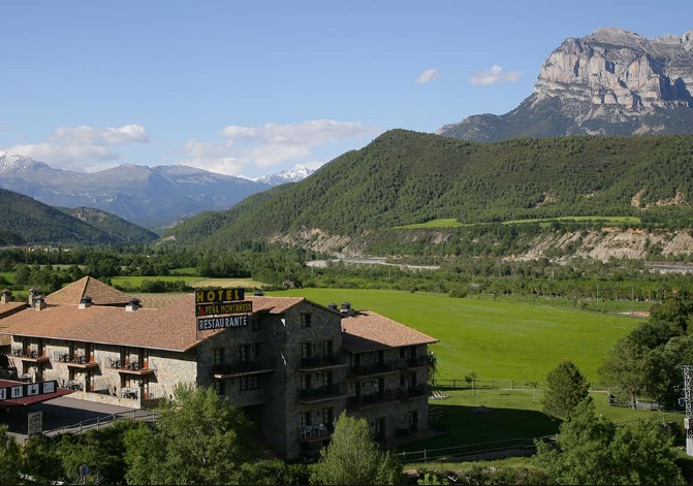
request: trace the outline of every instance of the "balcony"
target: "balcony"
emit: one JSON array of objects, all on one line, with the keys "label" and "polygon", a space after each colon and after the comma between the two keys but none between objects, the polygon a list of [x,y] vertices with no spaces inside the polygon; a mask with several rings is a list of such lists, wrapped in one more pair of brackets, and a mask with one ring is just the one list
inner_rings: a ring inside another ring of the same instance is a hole
[{"label": "balcony", "polygon": [[300,372],[312,372],[337,368],[347,366],[340,355],[329,355],[327,356],[318,356],[302,358],[297,369]]},{"label": "balcony", "polygon": [[49,361],[49,357],[45,355],[45,351],[16,349],[12,349],[12,355],[26,362],[41,363]]},{"label": "balcony", "polygon": [[273,372],[275,368],[274,363],[267,361],[268,362],[252,361],[230,364],[220,364],[212,366],[212,376],[216,379],[223,379],[258,374]]},{"label": "balcony", "polygon": [[331,438],[334,428],[334,424],[316,424],[312,425],[307,425],[299,429],[300,436],[299,441],[304,443],[319,442]]},{"label": "balcony", "polygon": [[400,370],[396,362],[391,363],[378,363],[370,365],[358,366],[352,366],[349,371],[349,376],[352,378],[359,378],[367,376],[383,375],[391,373],[396,373]]},{"label": "balcony", "polygon": [[345,397],[346,395],[338,384],[333,384],[315,388],[298,390],[298,402],[303,404],[320,402]]},{"label": "balcony", "polygon": [[356,409],[361,409],[376,406],[380,406],[384,404],[393,403],[399,401],[399,398],[393,390],[386,390],[380,393],[366,394],[349,398],[347,405],[347,408]]},{"label": "balcony", "polygon": [[423,356],[419,356],[407,358],[400,360],[400,369],[404,369],[420,367],[428,367],[431,362],[429,356],[425,355]]},{"label": "balcony", "polygon": [[156,366],[152,365],[145,361],[143,365],[140,365],[140,362],[136,360],[111,359],[109,368],[117,369],[119,373],[123,374],[141,376],[152,374],[156,371]]},{"label": "balcony", "polygon": [[429,389],[427,385],[423,384],[418,384],[420,385],[416,385],[404,388],[400,388],[397,393],[399,400],[407,400],[415,398],[419,398],[423,397],[428,398],[429,396]]}]

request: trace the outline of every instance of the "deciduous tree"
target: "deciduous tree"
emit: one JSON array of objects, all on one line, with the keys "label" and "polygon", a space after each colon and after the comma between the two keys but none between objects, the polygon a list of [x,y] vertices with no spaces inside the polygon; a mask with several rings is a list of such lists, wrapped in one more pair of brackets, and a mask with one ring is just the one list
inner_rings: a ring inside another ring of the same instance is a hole
[{"label": "deciduous tree", "polygon": [[330,444],[321,451],[321,461],[312,467],[311,476],[311,483],[325,485],[340,485],[347,484],[358,485],[381,484],[399,484],[402,474],[402,468],[397,459],[391,452],[382,452],[378,450],[378,446],[371,438],[368,423],[363,419],[358,419],[342,413],[337,422]]}]

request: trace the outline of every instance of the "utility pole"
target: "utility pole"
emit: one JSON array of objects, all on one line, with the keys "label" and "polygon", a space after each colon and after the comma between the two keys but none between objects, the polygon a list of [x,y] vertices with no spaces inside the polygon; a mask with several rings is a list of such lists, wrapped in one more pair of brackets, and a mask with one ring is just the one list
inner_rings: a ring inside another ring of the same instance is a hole
[{"label": "utility pole", "polygon": [[684,420],[684,426],[686,434],[686,454],[693,457],[693,404],[691,392],[691,384],[693,377],[693,365],[683,365],[684,381],[684,396],[686,411],[686,416]]}]

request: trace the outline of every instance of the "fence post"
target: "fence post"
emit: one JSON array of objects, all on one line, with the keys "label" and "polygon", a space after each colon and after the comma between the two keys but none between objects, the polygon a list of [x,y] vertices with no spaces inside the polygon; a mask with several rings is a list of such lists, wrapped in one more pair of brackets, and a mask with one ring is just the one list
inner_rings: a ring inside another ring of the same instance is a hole
[{"label": "fence post", "polygon": [[424,449],[424,462],[427,462],[427,451],[428,450]]}]

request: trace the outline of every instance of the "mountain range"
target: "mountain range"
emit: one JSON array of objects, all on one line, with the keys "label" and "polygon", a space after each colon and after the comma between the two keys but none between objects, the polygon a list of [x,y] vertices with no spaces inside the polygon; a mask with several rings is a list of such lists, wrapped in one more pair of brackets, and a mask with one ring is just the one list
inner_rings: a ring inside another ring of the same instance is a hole
[{"label": "mountain range", "polygon": [[228,209],[248,196],[280,184],[296,181],[310,174],[312,170],[303,166],[255,181],[245,178],[219,174],[181,165],[150,167],[135,165],[123,165],[107,170],[91,173],[55,169],[44,163],[19,155],[0,155],[0,187],[32,197],[48,205],[59,207],[91,207],[105,211],[142,226],[150,228],[166,227],[203,211]]},{"label": "mountain range", "polygon": [[693,30],[681,36],[669,35],[651,40],[619,28],[605,28],[583,38],[568,38],[548,56],[542,66],[532,93],[518,107],[503,115],[483,114],[471,116],[459,122],[445,125],[436,132],[441,135],[481,142],[489,142],[521,137],[554,137],[577,134],[630,136],[635,135],[693,133]]},{"label": "mountain range", "polygon": [[[221,251],[232,243],[270,241],[333,252],[367,254],[402,244],[401,251],[409,252],[426,241],[400,227],[443,219],[455,220],[458,224],[490,224],[511,219],[610,216],[628,216],[647,224],[682,227],[693,221],[693,136],[673,134],[693,134],[693,32],[650,40],[622,29],[608,28],[579,39],[568,38],[545,60],[532,94],[515,109],[504,115],[476,115],[428,135],[399,129],[386,132],[364,148],[345,153],[313,173],[308,168],[256,181],[183,166],[150,167],[126,165],[91,174],[54,169],[43,163],[15,155],[0,155],[0,185],[58,207],[93,207],[150,228],[165,228],[165,238],[184,246],[201,246]],[[441,241],[463,237],[446,234]]]}]

